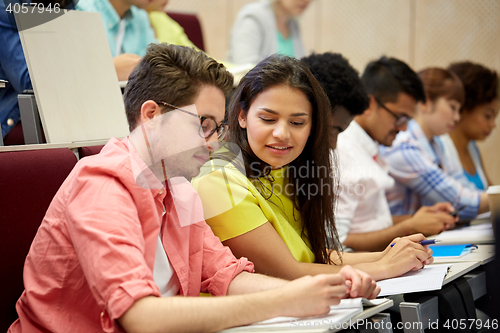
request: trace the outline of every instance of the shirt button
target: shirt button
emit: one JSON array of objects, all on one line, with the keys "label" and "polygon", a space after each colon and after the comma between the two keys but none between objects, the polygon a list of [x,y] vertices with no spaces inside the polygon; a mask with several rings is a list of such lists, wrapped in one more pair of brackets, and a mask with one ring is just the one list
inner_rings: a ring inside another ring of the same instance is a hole
[{"label": "shirt button", "polygon": [[163,190],[161,190],[160,189],[159,194],[163,194]]},{"label": "shirt button", "polygon": [[9,126],[13,126],[14,124],[14,123],[13,119],[9,118],[7,121],[7,123]]},{"label": "shirt button", "polygon": [[104,312],[101,312],[100,316],[101,314],[101,317],[104,317]]}]

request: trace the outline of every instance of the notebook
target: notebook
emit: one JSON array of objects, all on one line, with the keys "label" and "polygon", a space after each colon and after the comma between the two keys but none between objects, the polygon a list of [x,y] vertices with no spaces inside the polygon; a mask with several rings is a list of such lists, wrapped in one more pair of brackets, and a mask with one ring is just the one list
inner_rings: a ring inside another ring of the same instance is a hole
[{"label": "notebook", "polygon": [[458,245],[433,245],[428,247],[433,250],[433,257],[438,258],[458,258],[470,253],[474,250],[478,248],[477,245],[471,244],[462,244]]}]

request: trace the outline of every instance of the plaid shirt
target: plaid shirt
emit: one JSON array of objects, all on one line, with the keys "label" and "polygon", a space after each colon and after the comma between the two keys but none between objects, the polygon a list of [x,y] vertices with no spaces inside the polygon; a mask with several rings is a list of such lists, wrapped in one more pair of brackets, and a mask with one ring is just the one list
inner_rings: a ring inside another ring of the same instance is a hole
[{"label": "plaid shirt", "polygon": [[387,198],[393,215],[399,215],[412,214],[423,205],[432,205],[438,202],[450,202],[456,209],[461,207],[466,206],[458,215],[463,219],[471,219],[477,215],[479,206],[481,192],[464,187],[455,177],[460,177],[454,171],[456,169],[445,156],[440,142],[433,137],[429,142],[417,121],[411,120],[406,131],[399,134],[391,147],[382,147],[381,154],[389,165],[389,173],[396,181],[395,187],[386,191]]}]

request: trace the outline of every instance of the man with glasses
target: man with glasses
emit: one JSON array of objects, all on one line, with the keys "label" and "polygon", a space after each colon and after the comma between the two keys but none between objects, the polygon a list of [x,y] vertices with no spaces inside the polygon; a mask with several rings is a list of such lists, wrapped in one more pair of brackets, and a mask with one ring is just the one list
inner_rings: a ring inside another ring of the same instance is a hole
[{"label": "man with glasses", "polygon": [[423,207],[412,216],[392,216],[384,191],[394,185],[394,179],[388,175],[387,166],[379,154],[379,145],[391,146],[399,131],[405,131],[408,121],[413,117],[417,102],[425,102],[426,98],[422,83],[416,73],[405,62],[392,58],[383,57],[368,64],[361,78],[369,99],[369,105],[363,114],[356,116],[347,129],[338,136],[337,150],[340,178],[340,191],[337,205],[336,222],[339,237],[345,246],[358,251],[380,251],[387,247],[395,238],[421,232],[426,236],[439,233],[447,225],[453,225],[455,219],[445,212],[454,211],[449,203],[440,203],[430,207]]},{"label": "man with glasses", "polygon": [[[224,124],[225,97],[232,88],[233,77],[222,65],[193,48],[164,44],[151,44],[146,54],[130,76],[124,95],[126,113],[131,133],[123,140],[112,138],[99,154],[80,160],[53,199],[31,246],[24,268],[24,291],[16,306],[19,317],[8,332],[84,332],[217,331],[224,328],[247,324],[277,316],[304,316],[325,314],[346,295],[377,288],[371,279],[362,278],[351,268],[347,266],[346,280],[339,274],[306,277],[290,282],[253,273],[253,264],[245,258],[236,259],[228,248],[223,246],[204,221],[201,202],[188,180],[197,174],[208,158],[208,142],[215,142],[223,138],[227,128]],[[215,296],[234,295],[230,297],[195,297],[201,292],[208,292]]]}]

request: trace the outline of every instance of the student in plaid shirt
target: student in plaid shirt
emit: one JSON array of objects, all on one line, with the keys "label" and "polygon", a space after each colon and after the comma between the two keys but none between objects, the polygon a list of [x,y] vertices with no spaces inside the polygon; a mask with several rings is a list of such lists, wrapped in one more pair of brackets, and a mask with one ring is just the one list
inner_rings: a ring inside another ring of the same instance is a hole
[{"label": "student in plaid shirt", "polygon": [[392,213],[397,215],[412,214],[423,205],[432,205],[441,201],[450,202],[458,211],[461,218],[469,219],[473,218],[478,214],[489,210],[487,196],[484,192],[464,187],[456,178],[458,169],[450,159],[446,159],[442,146],[437,137],[452,130],[460,118],[459,110],[464,101],[464,88],[459,78],[451,72],[440,68],[429,68],[419,72],[419,76],[423,83],[427,98],[426,103],[418,103],[414,121],[410,120],[406,131],[398,135],[392,146],[382,150],[382,155],[388,164],[390,174],[396,181],[396,185],[387,191],[387,197],[389,201]]}]

